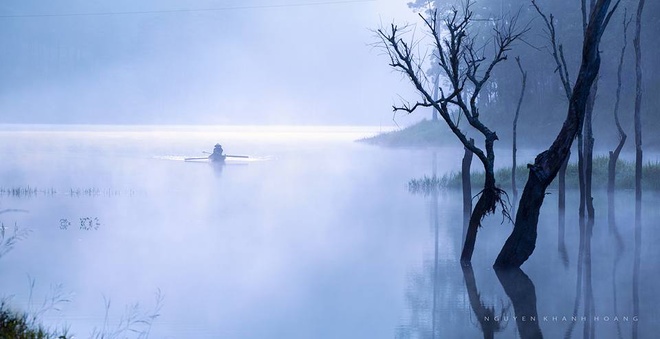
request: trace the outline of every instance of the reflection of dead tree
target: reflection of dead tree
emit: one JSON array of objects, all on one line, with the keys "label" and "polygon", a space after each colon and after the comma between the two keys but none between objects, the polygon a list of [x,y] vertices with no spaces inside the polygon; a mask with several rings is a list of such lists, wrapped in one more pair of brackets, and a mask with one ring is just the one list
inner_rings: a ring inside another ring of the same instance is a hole
[{"label": "reflection of dead tree", "polygon": [[509,306],[503,307],[498,317],[495,312],[495,308],[491,306],[487,306],[482,302],[480,294],[477,287],[473,270],[471,266],[463,266],[462,269],[469,300],[471,307],[479,323],[484,339],[493,339],[495,333],[500,332],[505,329],[507,322],[503,325],[502,321],[508,313]]},{"label": "reflection of dead tree", "polygon": [[513,269],[496,269],[496,274],[505,292],[513,305],[518,329],[521,338],[539,339],[543,337],[541,330],[538,323],[538,318],[535,287],[531,279],[519,268]]},{"label": "reflection of dead tree", "polygon": [[611,0],[598,0],[590,16],[589,22],[584,36],[582,62],[577,78],[572,90],[567,116],[561,129],[554,142],[548,149],[537,155],[533,164],[528,165],[529,169],[529,176],[521,197],[513,230],[503,247],[495,262],[496,267],[519,267],[527,260],[534,250],[536,242],[539,212],[544,200],[547,187],[553,181],[569,154],[573,141],[581,129],[585,114],[586,104],[591,88],[600,68],[600,57],[598,49],[602,35],[617,5],[609,12]]},{"label": "reflection of dead tree", "polygon": [[[390,66],[406,75],[423,98],[413,105],[405,104],[401,107],[394,107],[395,112],[400,111],[411,113],[419,107],[431,107],[435,109],[464,147],[474,153],[483,164],[485,175],[484,187],[472,212],[460,261],[466,264],[470,263],[476,239],[477,230],[485,216],[494,212],[499,204],[508,217],[508,211],[503,199],[504,191],[496,186],[494,171],[494,143],[498,138],[496,133],[481,122],[477,101],[479,94],[490,79],[492,71],[498,64],[506,59],[506,53],[514,42],[528,29],[517,29],[517,16],[501,22],[494,32],[495,51],[491,57],[487,58],[483,47],[476,46],[475,35],[469,30],[473,14],[470,8],[471,4],[469,0],[461,11],[455,8],[442,20],[443,38],[441,38],[441,29],[438,25],[439,20],[435,11],[429,19],[420,15],[428,32],[433,39],[434,57],[448,83],[448,89],[438,88],[439,94],[437,100],[428,88],[430,82],[422,70],[424,59],[413,52],[417,42],[405,42],[402,37],[406,32],[406,28],[401,29],[393,23],[389,29],[379,29],[377,33],[390,59]],[[458,109],[459,115],[465,117],[466,121],[484,137],[484,149],[470,143],[465,132],[458,127],[458,119],[450,113],[451,109]]]}]

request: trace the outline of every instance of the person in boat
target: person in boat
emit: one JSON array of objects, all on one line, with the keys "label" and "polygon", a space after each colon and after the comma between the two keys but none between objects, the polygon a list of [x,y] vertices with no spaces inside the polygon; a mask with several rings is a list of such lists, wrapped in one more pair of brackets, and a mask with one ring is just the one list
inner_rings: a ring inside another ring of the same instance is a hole
[{"label": "person in boat", "polygon": [[212,154],[208,157],[210,161],[217,162],[224,162],[226,156],[223,154],[224,150],[220,144],[216,144],[214,147]]}]

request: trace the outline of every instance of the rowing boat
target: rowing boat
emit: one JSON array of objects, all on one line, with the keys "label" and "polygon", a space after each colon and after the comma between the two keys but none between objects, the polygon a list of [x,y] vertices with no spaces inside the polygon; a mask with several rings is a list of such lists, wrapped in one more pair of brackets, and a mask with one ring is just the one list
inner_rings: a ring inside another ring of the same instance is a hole
[{"label": "rowing boat", "polygon": [[198,161],[205,160],[210,162],[215,163],[221,164],[224,163],[226,158],[249,158],[249,156],[241,155],[224,155],[220,157],[210,157],[212,156],[204,157],[194,157],[186,158],[183,160],[188,161]]}]

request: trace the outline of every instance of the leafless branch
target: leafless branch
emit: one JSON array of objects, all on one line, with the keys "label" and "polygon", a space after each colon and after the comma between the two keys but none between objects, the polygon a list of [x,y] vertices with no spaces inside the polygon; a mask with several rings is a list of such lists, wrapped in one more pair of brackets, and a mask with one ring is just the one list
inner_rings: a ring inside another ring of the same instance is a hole
[{"label": "leafless branch", "polygon": [[567,99],[570,99],[572,91],[572,87],[570,83],[570,79],[563,51],[563,46],[557,43],[556,30],[554,24],[554,18],[551,13],[549,17],[545,15],[538,5],[535,0],[532,0],[532,4],[545,23],[549,36],[552,51],[551,54],[553,56],[556,66],[556,70],[559,74],[565,93]]}]

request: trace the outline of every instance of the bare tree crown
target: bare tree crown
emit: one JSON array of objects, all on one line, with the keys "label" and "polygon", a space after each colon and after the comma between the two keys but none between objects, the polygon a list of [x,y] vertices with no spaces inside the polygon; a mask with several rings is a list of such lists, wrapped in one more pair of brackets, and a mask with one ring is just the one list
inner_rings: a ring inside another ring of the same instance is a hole
[{"label": "bare tree crown", "polygon": [[439,95],[437,99],[430,95],[433,91],[428,87],[430,83],[422,71],[425,59],[412,50],[418,43],[414,41],[407,42],[403,39],[409,31],[405,25],[401,30],[398,25],[393,24],[387,29],[380,28],[377,33],[390,59],[390,66],[406,75],[421,95],[421,99],[413,104],[405,102],[400,106],[393,106],[394,112],[401,111],[411,113],[419,107],[434,107],[462,144],[476,154],[482,162],[489,161],[490,154],[485,154],[480,148],[469,142],[465,134],[458,126],[458,117],[452,117],[451,110],[458,110],[458,116],[464,116],[470,125],[484,135],[487,145],[497,140],[497,135],[481,122],[478,101],[479,94],[491,77],[494,69],[498,64],[507,59],[507,53],[511,48],[513,43],[518,40],[528,31],[529,27],[519,27],[517,14],[505,20],[499,20],[492,33],[493,53],[487,58],[486,46],[477,46],[477,34],[473,32],[471,24],[474,20],[471,8],[474,2],[469,1],[461,8],[452,8],[441,21],[436,10],[428,18],[420,14],[425,29],[432,38],[433,60],[439,68],[447,84],[447,88],[439,87]]}]

